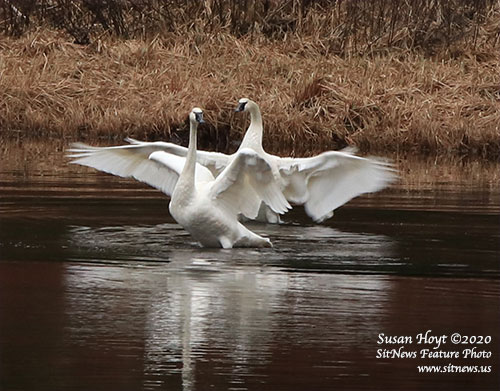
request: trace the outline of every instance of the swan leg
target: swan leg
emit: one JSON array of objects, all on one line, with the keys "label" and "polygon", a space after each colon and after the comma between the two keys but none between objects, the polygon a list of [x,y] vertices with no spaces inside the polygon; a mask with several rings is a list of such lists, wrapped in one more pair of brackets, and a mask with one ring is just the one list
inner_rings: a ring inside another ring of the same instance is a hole
[{"label": "swan leg", "polygon": [[279,214],[278,214],[273,211],[266,205],[265,215],[266,217],[267,222],[273,224],[281,224],[282,222],[282,221]]}]

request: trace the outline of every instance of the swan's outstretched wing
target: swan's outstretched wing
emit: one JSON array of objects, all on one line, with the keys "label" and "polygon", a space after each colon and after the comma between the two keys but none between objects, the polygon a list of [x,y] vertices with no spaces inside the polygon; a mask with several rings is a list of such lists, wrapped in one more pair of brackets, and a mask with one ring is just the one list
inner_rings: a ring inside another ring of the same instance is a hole
[{"label": "swan's outstretched wing", "polygon": [[280,185],[275,179],[269,164],[253,150],[246,148],[237,152],[231,162],[215,180],[211,190],[211,196],[224,204],[234,214],[242,213],[247,217],[252,219],[257,216],[261,202],[264,201],[275,213],[284,213],[291,207],[280,189]]},{"label": "swan's outstretched wing", "polygon": [[148,159],[151,153],[146,148],[136,145],[129,145],[109,147],[94,147],[78,143],[68,150],[71,154],[67,155],[73,159],[71,163],[79,164],[122,177],[132,177],[153,187],[160,190],[170,196],[173,190],[184,165],[184,158],[175,156],[170,165],[160,164],[156,161]]},{"label": "swan's outstretched wing", "polygon": [[[184,167],[185,162],[186,158],[182,157],[162,151],[154,151],[149,157],[149,159],[165,167],[165,168],[175,172],[180,176]],[[212,174],[210,170],[198,163],[196,163],[195,174],[195,182],[209,182],[214,180],[214,176]]]},{"label": "swan's outstretched wing", "polygon": [[397,178],[396,172],[391,165],[381,160],[373,158],[365,158],[353,155],[348,151],[329,151],[310,158],[282,158],[278,160],[279,171],[285,184],[284,195],[291,202],[304,205],[307,214],[314,220],[319,222],[332,216],[334,210],[356,196],[366,193],[375,192],[382,189],[392,182]]},{"label": "swan's outstretched wing", "polygon": [[[179,145],[167,142],[143,142],[131,138],[127,138],[124,140],[128,142],[132,145],[136,146],[148,156],[155,151],[162,151],[179,156],[183,157],[187,156],[187,148]],[[229,164],[230,156],[223,153],[198,150],[197,153],[197,162],[208,168],[212,173],[215,176],[219,175],[225,167]]]}]

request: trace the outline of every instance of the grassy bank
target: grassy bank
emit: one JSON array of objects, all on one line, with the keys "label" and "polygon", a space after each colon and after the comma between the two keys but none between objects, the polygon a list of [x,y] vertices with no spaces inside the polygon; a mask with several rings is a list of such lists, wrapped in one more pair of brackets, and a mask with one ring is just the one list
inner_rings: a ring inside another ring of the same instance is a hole
[{"label": "grassy bank", "polygon": [[460,39],[449,37],[445,43],[416,44],[416,37],[395,28],[391,35],[382,32],[376,45],[367,45],[371,37],[353,37],[343,46],[333,39],[320,9],[296,16],[297,26],[289,32],[282,28],[279,33],[256,28],[255,21],[236,31],[230,20],[215,26],[208,24],[202,17],[170,29],[123,35],[100,31],[86,36],[89,41],[76,43],[75,34],[46,23],[32,24],[16,36],[2,36],[0,43],[0,130],[3,137],[24,139],[54,137],[91,142],[117,142],[127,136],[150,140],[159,139],[186,142],[186,115],[194,105],[204,108],[209,125],[201,130],[200,145],[204,148],[233,151],[240,140],[248,122],[247,116],[235,115],[232,111],[240,97],[250,97],[260,103],[265,123],[265,148],[270,151],[298,155],[354,144],[369,153],[398,152],[404,153],[462,155],[494,159],[500,154],[500,9],[492,7],[484,16],[484,20]]}]

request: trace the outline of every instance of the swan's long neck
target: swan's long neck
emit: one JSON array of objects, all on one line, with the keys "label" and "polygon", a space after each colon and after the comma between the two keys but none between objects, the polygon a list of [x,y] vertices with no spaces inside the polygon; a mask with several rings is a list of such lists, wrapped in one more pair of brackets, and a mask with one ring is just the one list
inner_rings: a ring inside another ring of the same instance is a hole
[{"label": "swan's long neck", "polygon": [[250,148],[258,151],[262,150],[263,129],[263,125],[262,118],[259,107],[255,103],[250,101],[247,105],[248,105],[248,110],[250,114],[250,125],[241,143],[240,148]]},{"label": "swan's long neck", "polygon": [[194,188],[195,180],[196,153],[197,149],[197,123],[193,121],[190,121],[190,129],[188,150],[187,152],[185,164],[182,171],[179,181],[182,182],[182,186],[190,186]]}]

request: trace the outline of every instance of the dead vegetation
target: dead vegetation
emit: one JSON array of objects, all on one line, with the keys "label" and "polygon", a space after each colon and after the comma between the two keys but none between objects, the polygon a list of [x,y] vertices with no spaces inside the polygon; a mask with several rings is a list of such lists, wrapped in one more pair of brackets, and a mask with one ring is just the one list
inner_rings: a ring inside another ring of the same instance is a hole
[{"label": "dead vegetation", "polygon": [[371,2],[346,1],[334,3],[318,1],[243,1],[216,0],[203,2],[115,1],[38,1],[46,8],[33,6],[34,2],[3,2],[0,23],[5,33],[0,42],[0,130],[3,136],[13,138],[59,138],[109,142],[131,136],[142,139],[168,139],[183,143],[187,136],[185,120],[191,106],[204,107],[209,125],[201,132],[201,147],[227,151],[235,150],[249,119],[232,112],[239,97],[250,97],[259,103],[264,115],[266,148],[270,151],[300,155],[353,144],[372,153],[383,151],[406,153],[465,155],[496,159],[500,152],[500,9],[492,2],[439,1],[401,2],[379,0]]}]

